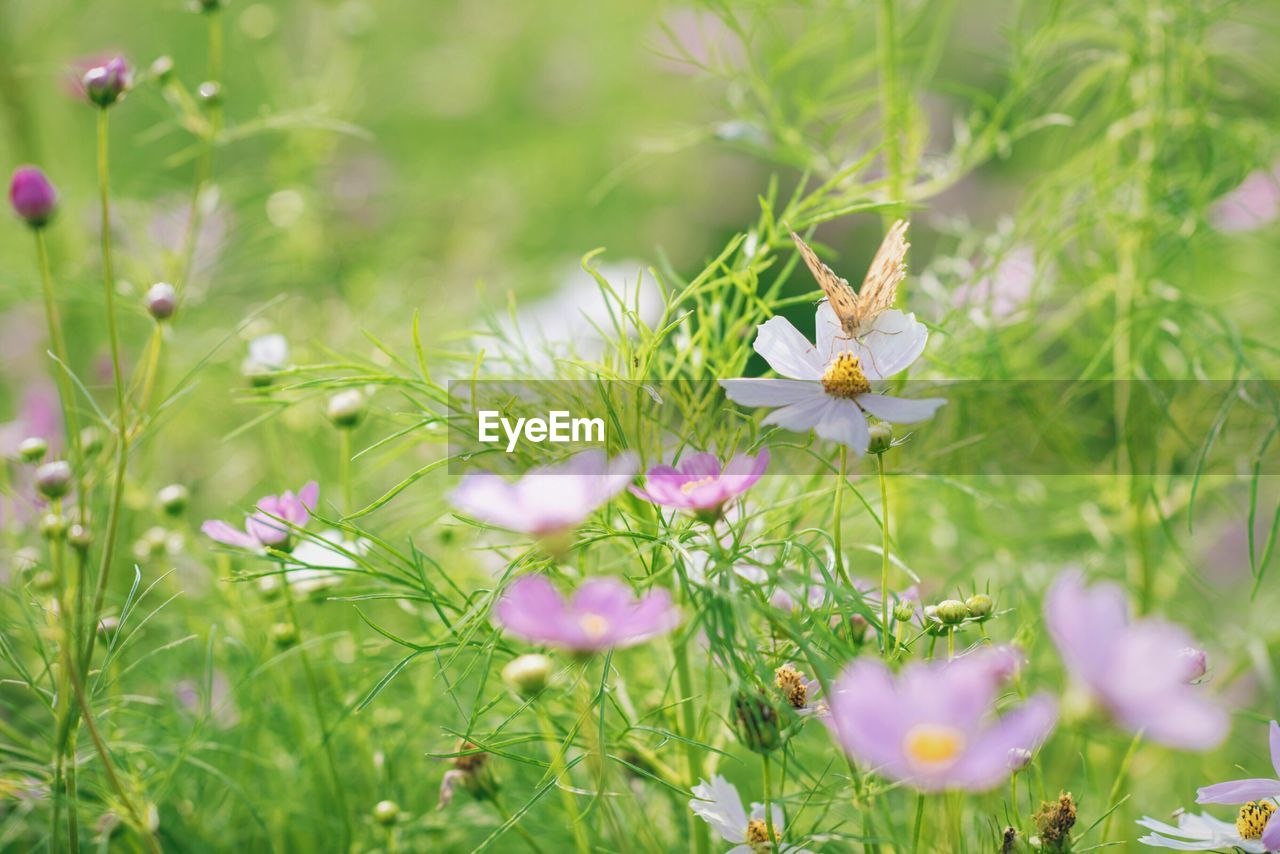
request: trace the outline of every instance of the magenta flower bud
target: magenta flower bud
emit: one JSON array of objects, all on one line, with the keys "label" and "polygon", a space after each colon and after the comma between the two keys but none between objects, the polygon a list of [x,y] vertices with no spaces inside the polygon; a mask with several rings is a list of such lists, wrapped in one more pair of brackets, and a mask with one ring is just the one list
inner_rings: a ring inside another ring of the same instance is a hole
[{"label": "magenta flower bud", "polygon": [[153,285],[147,292],[144,299],[145,306],[152,317],[159,321],[166,320],[173,315],[177,307],[177,295],[173,286],[165,282],[160,282]]},{"label": "magenta flower bud", "polygon": [[131,72],[125,59],[121,56],[116,56],[97,66],[91,68],[84,74],[82,81],[86,95],[91,102],[103,108],[113,105],[125,92],[131,83]]},{"label": "magenta flower bud", "polygon": [[1180,659],[1185,667],[1186,682],[1194,682],[1204,677],[1207,671],[1207,653],[1203,649],[1189,646],[1180,651]]},{"label": "magenta flower bud", "polygon": [[42,170],[34,166],[21,166],[13,173],[10,189],[10,200],[15,213],[34,228],[43,227],[53,218],[57,204],[57,192]]}]

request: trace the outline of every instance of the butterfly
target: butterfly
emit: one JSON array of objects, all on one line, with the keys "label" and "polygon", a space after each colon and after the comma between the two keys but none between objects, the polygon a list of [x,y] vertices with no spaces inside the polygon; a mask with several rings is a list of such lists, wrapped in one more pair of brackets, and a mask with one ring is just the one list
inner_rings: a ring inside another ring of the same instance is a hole
[{"label": "butterfly", "polygon": [[818,258],[816,254],[799,235],[792,231],[791,235],[803,259],[825,294],[839,321],[842,331],[847,338],[854,339],[866,333],[877,316],[894,304],[897,288],[906,276],[906,254],[910,246],[906,239],[907,220],[899,220],[892,225],[874,257],[859,290],[855,292],[847,280],[839,276]]}]

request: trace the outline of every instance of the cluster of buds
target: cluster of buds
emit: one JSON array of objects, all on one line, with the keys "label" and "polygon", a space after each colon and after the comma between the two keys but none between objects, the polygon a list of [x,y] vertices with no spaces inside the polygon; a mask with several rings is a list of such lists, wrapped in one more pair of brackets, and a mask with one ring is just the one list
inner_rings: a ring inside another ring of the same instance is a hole
[{"label": "cluster of buds", "polygon": [[453,766],[442,778],[437,809],[442,810],[451,804],[456,792],[460,788],[464,789],[479,801],[494,797],[498,789],[498,784],[493,775],[490,765],[490,755],[471,742],[460,740],[456,751],[459,755],[455,756],[452,761]]},{"label": "cluster of buds", "polygon": [[936,605],[926,606],[923,611],[926,629],[933,634],[942,634],[949,631],[955,631],[965,622],[982,623],[991,618],[994,612],[994,601],[988,594],[977,593],[962,601],[958,599],[946,599]]}]

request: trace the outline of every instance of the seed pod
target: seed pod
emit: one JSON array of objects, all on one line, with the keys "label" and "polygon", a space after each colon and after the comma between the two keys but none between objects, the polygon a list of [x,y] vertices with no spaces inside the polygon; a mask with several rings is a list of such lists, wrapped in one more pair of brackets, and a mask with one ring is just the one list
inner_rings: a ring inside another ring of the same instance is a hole
[{"label": "seed pod", "polygon": [[778,712],[762,692],[739,691],[732,700],[732,721],[736,735],[741,743],[752,751],[766,755],[778,748],[783,742]]}]

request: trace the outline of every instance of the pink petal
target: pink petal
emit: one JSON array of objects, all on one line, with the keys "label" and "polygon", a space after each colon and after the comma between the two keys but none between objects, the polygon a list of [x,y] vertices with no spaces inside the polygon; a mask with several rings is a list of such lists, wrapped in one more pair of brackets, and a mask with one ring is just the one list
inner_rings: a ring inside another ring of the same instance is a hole
[{"label": "pink petal", "polygon": [[1199,788],[1197,792],[1197,803],[1206,804],[1212,803],[1221,804],[1242,804],[1252,801],[1269,798],[1280,797],[1280,779],[1249,778],[1225,782]]},{"label": "pink petal", "polygon": [[239,548],[254,549],[259,548],[259,542],[253,537],[246,533],[231,526],[223,521],[217,520],[208,520],[202,524],[201,530],[205,535],[218,542]]}]

